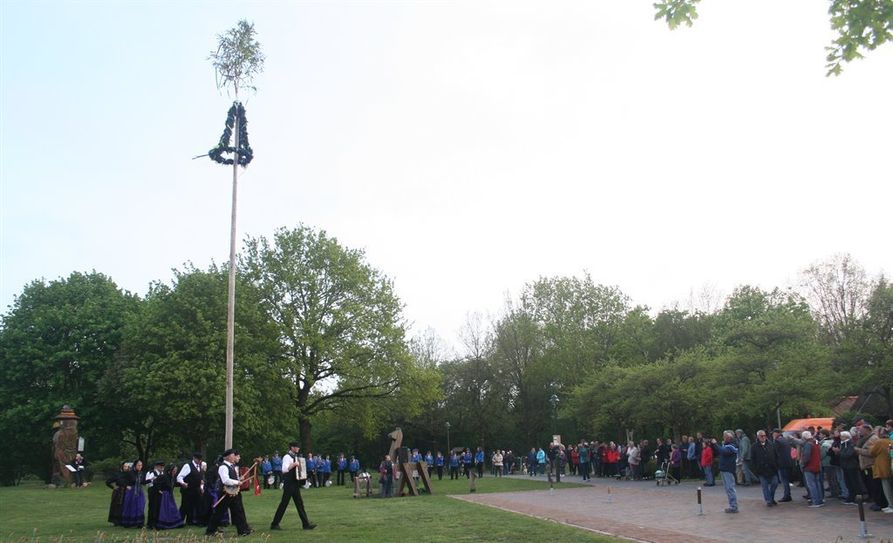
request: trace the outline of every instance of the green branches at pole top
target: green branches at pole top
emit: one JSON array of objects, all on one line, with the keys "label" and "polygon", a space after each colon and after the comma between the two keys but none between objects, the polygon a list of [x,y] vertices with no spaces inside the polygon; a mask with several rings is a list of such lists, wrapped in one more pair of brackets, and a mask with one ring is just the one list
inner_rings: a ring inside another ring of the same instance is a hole
[{"label": "green branches at pole top", "polygon": [[251,84],[256,75],[262,72],[265,58],[261,50],[260,44],[255,38],[256,33],[253,23],[249,23],[245,20],[240,20],[236,26],[222,34],[218,35],[218,46],[216,51],[212,51],[208,57],[215,69],[216,80],[218,88],[222,89],[232,85],[234,96],[238,97],[240,88],[248,88],[257,91]]}]

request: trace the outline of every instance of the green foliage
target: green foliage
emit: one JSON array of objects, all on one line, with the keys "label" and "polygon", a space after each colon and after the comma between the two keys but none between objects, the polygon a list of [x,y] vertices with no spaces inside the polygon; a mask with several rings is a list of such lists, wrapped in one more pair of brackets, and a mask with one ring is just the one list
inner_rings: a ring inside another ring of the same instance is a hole
[{"label": "green foliage", "polygon": [[[206,272],[190,268],[183,272],[176,272],[173,285],[154,284],[145,300],[143,310],[128,324],[127,337],[120,362],[125,395],[139,413],[162,426],[166,434],[179,439],[185,450],[204,450],[210,439],[222,433],[224,415],[226,306],[227,273],[213,267]],[[276,328],[260,309],[256,292],[242,280],[237,299],[235,349],[235,421],[236,435],[242,443],[278,438],[280,443],[287,439],[281,426],[273,423],[266,413],[271,410],[284,414],[289,412],[290,403],[279,385]]]},{"label": "green foliage", "polygon": [[36,473],[48,479],[52,419],[64,404],[72,406],[81,418],[79,432],[89,443],[90,454],[102,455],[105,443],[117,444],[117,439],[106,431],[106,403],[99,386],[108,366],[117,354],[122,342],[125,322],[138,306],[139,299],[121,290],[106,276],[93,272],[88,274],[72,273],[68,278],[47,282],[40,280],[30,283],[16,299],[9,314],[3,316],[0,332],[0,434],[10,437],[0,442],[0,455],[4,456],[2,479],[6,484],[24,472]]},{"label": "green foliage", "polygon": [[221,89],[232,85],[235,97],[238,97],[239,89],[246,87],[257,90],[250,84],[257,75],[262,72],[265,58],[261,50],[260,44],[255,38],[256,33],[253,23],[249,23],[245,20],[240,20],[237,25],[223,34],[218,35],[218,49],[210,53],[208,59],[212,61],[217,79],[217,86]]},{"label": "green foliage", "polygon": [[[236,158],[225,158],[223,153],[230,153],[235,157],[238,153],[238,164],[243,167],[247,166],[253,159],[253,150],[249,144],[247,126],[247,119],[244,106],[236,101],[229,110],[224,130],[217,145],[207,153],[209,158],[222,165],[231,165],[235,163]],[[238,149],[231,144],[232,132],[238,119]]]},{"label": "green foliage", "polygon": [[690,27],[698,16],[696,5],[701,0],[666,0],[652,4],[656,10],[655,20],[665,19],[668,25],[671,30],[676,28],[683,23]]},{"label": "green foliage", "polygon": [[847,339],[835,351],[836,361],[842,374],[845,376],[849,391],[879,393],[886,401],[886,415],[893,415],[893,285],[881,277],[872,290],[867,303],[867,313]]},{"label": "green foliage", "polygon": [[616,287],[595,284],[588,273],[581,278],[570,277],[542,278],[526,286],[521,295],[521,307],[542,331],[543,356],[560,383],[573,386],[581,375],[595,369],[608,360],[611,350],[617,340],[621,326],[629,309],[629,298]]},{"label": "green foliage", "polygon": [[842,64],[863,57],[862,51],[871,51],[893,39],[893,0],[832,0],[829,9],[831,20],[831,27],[838,35],[827,49],[827,75],[839,75],[842,70]]},{"label": "green foliage", "polygon": [[297,408],[302,440],[305,450],[311,447],[311,417],[326,410],[349,409],[357,399],[384,399],[405,390],[412,381],[406,379],[414,370],[404,337],[401,305],[388,278],[367,264],[361,251],[344,248],[323,232],[300,226],[292,230],[280,229],[275,232],[272,242],[263,237],[248,239],[241,267],[246,277],[257,289],[261,306],[276,325],[279,344],[277,355],[290,386],[290,398]]},{"label": "green foliage", "polygon": [[[863,57],[862,51],[870,51],[893,39],[893,0],[831,0],[829,9],[831,29],[838,34],[827,49],[827,75],[840,75],[844,63]],[[653,4],[656,11],[655,20],[665,20],[671,30],[683,23],[690,27],[697,16],[697,5],[701,0],[664,0]]]}]

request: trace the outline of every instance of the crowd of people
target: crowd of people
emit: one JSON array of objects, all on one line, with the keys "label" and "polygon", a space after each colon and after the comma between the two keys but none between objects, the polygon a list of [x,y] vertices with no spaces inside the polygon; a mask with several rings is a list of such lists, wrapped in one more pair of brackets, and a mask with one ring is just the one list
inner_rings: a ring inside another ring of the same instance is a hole
[{"label": "crowd of people", "polygon": [[[194,453],[191,460],[178,468],[159,460],[153,463],[151,470],[145,470],[141,459],[121,463],[119,472],[105,481],[112,492],[108,521],[116,526],[162,530],[178,528],[188,525],[204,526],[208,535],[219,534],[221,527],[234,523],[240,536],[253,532],[247,521],[241,499],[241,489],[256,477],[256,466],[245,475],[240,473],[239,464],[241,458],[238,449],[228,449],[218,458],[211,470],[199,452]],[[277,530],[290,501],[294,502],[304,529],[310,530],[316,527],[307,517],[300,492],[301,487],[326,486],[327,479],[323,461],[317,461],[310,452],[305,457],[299,455],[300,443],[292,442],[286,455],[282,458],[275,454],[277,471],[270,469],[268,474],[276,480],[263,479],[267,487],[274,486],[283,490],[282,499],[270,525],[270,530]],[[178,508],[174,494],[174,488],[180,488],[181,502]],[[350,471],[352,463],[347,462],[343,471]],[[258,459],[257,464],[263,466],[263,459]],[[254,481],[259,491],[260,481]]]},{"label": "crowd of people", "polygon": [[[307,488],[336,485],[342,486],[346,484],[347,476],[352,483],[360,472],[360,461],[354,456],[347,457],[344,453],[340,453],[334,461],[327,455],[314,456],[312,452],[304,456],[306,462],[307,470]],[[263,488],[280,488],[282,483],[283,459],[276,450],[272,456],[263,456],[260,465]],[[331,481],[334,473],[335,480]]]},{"label": "crowd of people", "polygon": [[[652,446],[648,440],[630,441],[625,444],[582,440],[570,447],[552,442],[546,449],[533,447],[522,461],[521,469],[531,477],[548,474],[559,479],[563,475],[579,475],[584,481],[592,476],[638,480],[651,478],[651,473],[677,483],[684,478],[701,478],[704,486],[715,486],[718,472],[729,499],[728,513],[736,513],[738,509],[736,485],[760,484],[766,507],[775,507],[780,502],[793,502],[791,486],[796,482],[806,490],[805,498],[810,508],[824,507],[826,496],[849,505],[855,505],[858,499],[871,504],[870,510],[893,513],[893,419],[875,428],[859,419],[851,428],[842,424],[832,429],[811,427],[801,432],[784,432],[778,429],[756,431],[754,441],[740,429],[724,431],[720,440],[699,433],[694,436],[682,436],[680,440],[658,438]],[[775,498],[780,486],[781,498]]]},{"label": "crowd of people", "polygon": [[[447,454],[410,450],[408,460],[414,465],[424,460],[430,477],[442,479],[446,470],[450,479],[483,477],[487,463],[492,477],[523,473],[533,478],[547,474],[559,481],[562,475],[640,480],[651,478],[651,473],[677,483],[685,478],[703,479],[703,486],[715,486],[717,470],[730,503],[726,513],[738,513],[736,485],[760,485],[766,507],[794,501],[792,488],[797,480],[805,489],[804,498],[813,509],[825,506],[827,496],[850,506],[860,500],[871,504],[871,510],[893,513],[893,419],[875,428],[861,420],[848,429],[843,424],[831,429],[811,427],[801,432],[757,430],[752,441],[743,430],[725,430],[719,440],[699,433],[678,440],[658,438],[652,446],[648,439],[619,444],[612,441],[582,440],[569,447],[555,441],[545,448],[532,447],[526,455],[517,456],[510,450],[496,449],[486,457],[483,447],[456,449]],[[229,448],[209,470],[200,453],[178,468],[157,460],[148,471],[140,460],[122,463],[120,472],[105,482],[113,491],[107,520],[116,526],[170,529],[190,524],[205,526],[211,535],[232,521],[241,536],[250,533],[238,489],[245,483],[238,472],[239,452]],[[292,442],[286,455],[275,454],[257,460],[264,488],[281,488],[284,494],[271,523],[271,529],[277,530],[290,501],[294,502],[304,529],[314,529],[304,510],[300,489],[340,485],[367,476],[356,457],[339,454],[334,462],[327,456],[300,455],[300,444]],[[392,457],[386,455],[378,467],[381,497],[392,497],[394,481],[399,476]],[[179,486],[182,500],[178,508],[173,493]],[[418,482],[419,472],[414,468],[411,476]]]}]

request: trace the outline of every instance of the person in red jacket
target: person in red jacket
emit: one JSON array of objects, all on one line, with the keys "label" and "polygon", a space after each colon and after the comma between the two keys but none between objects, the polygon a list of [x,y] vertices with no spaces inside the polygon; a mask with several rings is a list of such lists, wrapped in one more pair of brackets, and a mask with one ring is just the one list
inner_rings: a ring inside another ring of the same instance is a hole
[{"label": "person in red jacket", "polygon": [[700,465],[705,475],[705,481],[704,486],[715,486],[713,467],[714,454],[713,445],[714,440],[704,438],[701,454]]},{"label": "person in red jacket", "polygon": [[807,430],[802,433],[801,437],[803,441],[799,460],[802,473],[804,474],[805,482],[809,492],[811,507],[815,508],[824,506],[824,489],[820,478],[821,470],[821,450],[811,432]]}]

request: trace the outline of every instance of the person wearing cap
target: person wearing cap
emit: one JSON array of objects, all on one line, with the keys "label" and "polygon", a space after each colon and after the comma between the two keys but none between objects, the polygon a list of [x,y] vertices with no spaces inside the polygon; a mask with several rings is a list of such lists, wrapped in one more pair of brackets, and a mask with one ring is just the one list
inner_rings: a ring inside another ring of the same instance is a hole
[{"label": "person wearing cap", "polygon": [[307,479],[307,466],[298,455],[300,451],[300,442],[292,441],[289,445],[289,451],[282,459],[282,468],[283,492],[281,500],[270,526],[270,530],[281,530],[280,523],[288,506],[289,501],[293,501],[301,520],[303,529],[308,530],[314,529],[317,525],[310,522],[305,511],[300,489]]},{"label": "person wearing cap", "polygon": [[199,452],[194,452],[192,456],[192,461],[185,463],[180,470],[176,478],[177,483],[180,487],[181,499],[180,513],[186,524],[198,525],[200,524],[202,497],[203,490],[202,485],[204,477],[204,472],[202,463],[203,455]]},{"label": "person wearing cap", "polygon": [[160,500],[160,487],[163,485],[156,485],[156,482],[160,482],[164,474],[164,470],[165,462],[161,460],[156,460],[153,465],[153,469],[146,474],[145,479],[148,489],[148,506],[146,527],[149,529],[155,529],[158,520]]},{"label": "person wearing cap", "polygon": [[[231,521],[236,525],[239,536],[246,536],[253,532],[247,521],[240,492],[234,495],[223,492],[220,502],[214,510],[206,530],[206,535],[215,535],[223,532],[217,531],[225,511],[229,510]],[[239,451],[235,449],[226,449],[222,455],[224,460],[218,469],[219,481],[218,485],[221,489],[227,486],[241,486],[237,467],[240,457]]]}]

